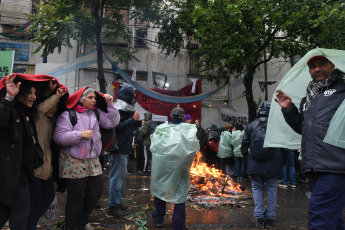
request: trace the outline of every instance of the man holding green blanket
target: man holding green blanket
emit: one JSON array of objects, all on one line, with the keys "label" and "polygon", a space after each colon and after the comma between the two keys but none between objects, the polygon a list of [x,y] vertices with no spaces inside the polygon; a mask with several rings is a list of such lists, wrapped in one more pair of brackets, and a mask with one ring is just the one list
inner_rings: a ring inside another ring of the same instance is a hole
[{"label": "man holding green blanket", "polygon": [[285,120],[294,131],[302,135],[301,151],[302,153],[302,167],[305,173],[309,173],[312,187],[312,195],[310,199],[309,210],[309,229],[345,229],[342,213],[345,207],[345,149],[337,146],[326,143],[324,140],[331,121],[337,110],[345,98],[345,94],[344,73],[337,69],[335,69],[335,65],[325,56],[321,55],[317,55],[310,58],[307,63],[312,80],[308,85],[306,96],[301,101],[299,111],[292,102],[291,98],[279,89],[275,101],[281,106]]}]

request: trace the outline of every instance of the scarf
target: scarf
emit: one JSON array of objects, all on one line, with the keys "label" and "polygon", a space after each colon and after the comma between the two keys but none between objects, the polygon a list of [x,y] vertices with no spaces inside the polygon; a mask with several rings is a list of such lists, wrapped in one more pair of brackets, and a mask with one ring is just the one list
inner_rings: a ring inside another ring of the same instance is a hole
[{"label": "scarf", "polygon": [[[74,108],[76,112],[81,113],[86,112],[84,111],[89,110],[80,105],[76,105]],[[96,108],[97,107],[93,107],[92,110],[95,110]]]},{"label": "scarf", "polygon": [[329,77],[321,81],[315,81],[313,80],[308,84],[307,89],[307,93],[305,105],[304,110],[308,111],[309,108],[313,100],[313,99],[317,98],[321,95],[322,91],[323,88],[330,85],[333,81],[343,81],[345,80],[344,75],[344,73],[338,70],[335,70]]}]

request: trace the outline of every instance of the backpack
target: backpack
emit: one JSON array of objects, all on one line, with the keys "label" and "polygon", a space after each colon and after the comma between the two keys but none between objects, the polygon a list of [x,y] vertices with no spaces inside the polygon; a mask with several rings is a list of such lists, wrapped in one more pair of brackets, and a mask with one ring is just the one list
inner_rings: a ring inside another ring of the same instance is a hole
[{"label": "backpack", "polygon": [[153,134],[157,126],[158,125],[154,122],[152,122],[152,124],[150,126],[150,135]]},{"label": "backpack", "polygon": [[264,142],[266,134],[267,126],[267,120],[263,121],[264,120],[259,119],[259,123],[255,128],[252,133],[250,140],[250,154],[254,159],[259,160],[263,160],[272,158],[274,154],[275,150],[274,148],[264,148]]},{"label": "backpack", "polygon": [[[116,133],[114,128],[108,129],[100,128],[101,137],[102,147],[102,151],[106,150],[107,151],[111,152],[116,150],[118,149],[117,144]],[[71,124],[74,126],[75,126],[77,122],[77,118],[76,111],[73,109],[68,109],[69,116]],[[99,113],[96,108],[94,111],[98,121],[99,121]]]}]

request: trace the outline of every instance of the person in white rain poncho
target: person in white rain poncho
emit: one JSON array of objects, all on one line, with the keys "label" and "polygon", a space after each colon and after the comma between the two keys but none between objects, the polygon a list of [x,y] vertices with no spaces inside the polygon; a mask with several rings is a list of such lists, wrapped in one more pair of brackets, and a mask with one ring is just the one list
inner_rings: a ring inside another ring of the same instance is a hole
[{"label": "person in white rain poncho", "polygon": [[232,132],[231,145],[233,146],[234,162],[234,177],[235,177],[240,181],[244,180],[244,176],[246,164],[246,158],[242,155],[241,150],[241,145],[244,134],[243,125],[241,124],[236,124],[233,128]]},{"label": "person in white rain poncho", "polygon": [[171,121],[158,126],[155,131],[151,136],[152,167],[151,174],[151,192],[154,196],[154,200],[155,210],[152,215],[154,220],[155,226],[159,227],[163,226],[163,221],[166,211],[166,202],[171,202],[175,204],[171,225],[173,229],[183,229],[185,224],[186,214],[185,201],[186,201],[190,183],[190,177],[189,175],[194,156],[200,147],[196,134],[197,129],[194,124],[182,123],[185,113],[183,109],[179,107],[175,107],[171,112]]},{"label": "person in white rain poncho", "polygon": [[233,152],[231,144],[231,137],[232,139],[231,131],[232,125],[228,122],[225,126],[225,130],[221,133],[220,138],[218,149],[217,157],[219,158],[220,163],[223,173],[230,177],[232,174],[231,168],[233,159]]},{"label": "person in white rain poncho", "polygon": [[[293,103],[291,97],[279,89],[275,101],[280,105],[285,120],[294,131],[302,136],[301,148],[302,156],[302,167],[304,172],[309,174],[312,187],[312,194],[309,205],[309,229],[345,229],[342,213],[345,207],[345,149],[341,146],[327,141],[327,135],[333,120],[337,115],[342,114],[335,121],[340,123],[337,128],[339,130],[344,130],[344,120],[343,116],[345,93],[345,79],[344,72],[337,68],[331,59],[325,54],[313,55],[308,61],[307,64],[311,78],[307,88],[305,97],[301,100],[299,108]],[[330,139],[337,140],[336,136]]]}]

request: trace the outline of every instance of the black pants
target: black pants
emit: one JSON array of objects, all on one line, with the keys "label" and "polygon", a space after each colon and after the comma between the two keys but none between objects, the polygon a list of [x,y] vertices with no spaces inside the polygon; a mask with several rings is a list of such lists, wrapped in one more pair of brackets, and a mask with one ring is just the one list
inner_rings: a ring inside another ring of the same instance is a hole
[{"label": "black pants", "polygon": [[88,222],[88,218],[92,211],[95,207],[98,200],[101,197],[103,188],[103,175],[96,176],[91,176],[83,178],[77,179],[66,179],[67,196],[67,200],[65,210],[65,224],[67,230],[84,230],[85,226]]},{"label": "black pants", "polygon": [[144,153],[144,145],[141,143],[139,143],[136,147],[136,153],[137,157],[136,155],[137,163],[137,171],[142,171],[143,173],[144,169],[145,162]]},{"label": "black pants", "polygon": [[30,193],[30,213],[27,226],[27,230],[35,230],[37,225],[37,223],[42,215],[46,212],[48,208],[54,199],[55,195],[55,192],[53,180],[49,179],[48,180],[44,180],[36,178],[34,178],[34,182],[30,185],[29,189]]},{"label": "black pants", "polygon": [[142,170],[146,172],[151,170],[152,154],[150,150],[150,145],[145,145],[144,148],[145,148],[144,151],[144,155],[146,155],[146,160],[147,162],[145,166],[144,165],[144,170]]},{"label": "black pants", "polygon": [[0,203],[0,230],[6,223],[8,219],[9,221],[9,225],[11,230],[22,230],[26,229],[26,227],[29,215],[30,200],[29,195],[29,186],[18,186],[14,199],[14,202],[10,206],[3,203]]}]

